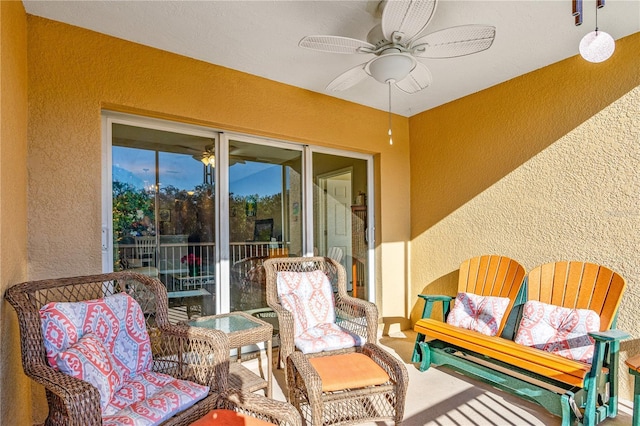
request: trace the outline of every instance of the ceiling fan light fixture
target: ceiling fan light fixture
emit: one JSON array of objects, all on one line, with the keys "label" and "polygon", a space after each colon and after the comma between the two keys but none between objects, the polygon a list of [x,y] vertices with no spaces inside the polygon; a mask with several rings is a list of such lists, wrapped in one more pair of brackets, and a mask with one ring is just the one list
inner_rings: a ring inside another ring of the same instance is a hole
[{"label": "ceiling fan light fixture", "polygon": [[597,29],[585,35],[582,39],[579,46],[580,55],[586,60],[593,63],[599,63],[605,61],[611,57],[615,49],[615,42],[612,36],[605,32],[604,32]]},{"label": "ceiling fan light fixture", "polygon": [[378,81],[384,84],[397,82],[403,80],[415,67],[416,61],[412,56],[401,53],[388,53],[380,56],[371,61],[368,65],[368,73]]}]

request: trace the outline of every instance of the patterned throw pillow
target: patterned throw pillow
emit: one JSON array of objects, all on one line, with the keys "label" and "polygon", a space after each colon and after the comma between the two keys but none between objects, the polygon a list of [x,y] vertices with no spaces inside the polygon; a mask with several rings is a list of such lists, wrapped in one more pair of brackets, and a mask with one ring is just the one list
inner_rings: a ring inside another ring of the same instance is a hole
[{"label": "patterned throw pillow", "polygon": [[52,302],[40,308],[40,314],[47,358],[50,366],[57,369],[56,360],[58,353],[66,350],[80,339],[84,334],[92,332],[100,338],[109,352],[113,355],[117,368],[123,371],[123,375],[132,377],[149,369],[152,361],[152,355],[150,343],[143,312],[138,303],[130,296],[124,293],[121,293],[104,298],[80,302]]},{"label": "patterned throw pillow", "polygon": [[113,396],[120,388],[123,382],[123,377],[115,366],[113,358],[100,339],[94,333],[86,333],[73,345],[69,349],[58,354],[56,360],[56,365],[60,371],[73,377],[87,382],[97,388],[100,394],[100,403],[103,413]]},{"label": "patterned throw pillow", "polygon": [[321,270],[309,272],[278,272],[277,277],[277,289],[281,304],[286,309],[294,314],[294,335],[296,338],[308,330],[322,324],[330,324],[335,322],[335,314],[333,294],[329,280]]},{"label": "patterned throw pillow", "polygon": [[471,293],[459,292],[455,300],[454,306],[447,317],[446,323],[454,326],[474,331],[490,336],[496,336],[503,318],[510,301],[508,298],[489,296],[482,296]]},{"label": "patterned throw pillow", "polygon": [[556,306],[536,301],[527,301],[524,306],[523,317],[521,321],[514,341],[520,344],[551,352],[569,359],[591,363],[594,351],[594,340],[586,333],[600,331],[600,319],[597,313],[591,310],[583,309],[573,309]]}]

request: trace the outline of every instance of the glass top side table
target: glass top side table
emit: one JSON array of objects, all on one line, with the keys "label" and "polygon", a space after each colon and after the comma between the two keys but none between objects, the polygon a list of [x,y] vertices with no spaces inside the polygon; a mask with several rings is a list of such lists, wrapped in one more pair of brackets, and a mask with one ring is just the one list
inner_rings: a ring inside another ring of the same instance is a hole
[{"label": "glass top side table", "polygon": [[[230,384],[235,387],[252,392],[261,389],[266,389],[266,396],[270,398],[272,394],[272,340],[273,326],[267,322],[243,312],[232,312],[232,313],[207,316],[186,322],[192,326],[220,330],[228,335],[230,348],[237,349],[237,363],[230,363]],[[267,366],[266,379],[253,373],[241,364],[242,347],[257,344],[261,342],[266,342]]]}]

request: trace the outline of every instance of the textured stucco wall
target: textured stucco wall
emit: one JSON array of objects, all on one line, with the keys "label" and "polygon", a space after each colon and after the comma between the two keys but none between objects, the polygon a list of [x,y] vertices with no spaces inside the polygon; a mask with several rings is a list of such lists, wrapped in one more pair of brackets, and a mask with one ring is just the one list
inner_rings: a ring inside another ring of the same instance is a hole
[{"label": "textured stucco wall", "polygon": [[[26,15],[22,2],[15,1],[9,2],[3,0],[0,4],[0,271],[0,295],[4,295],[7,288],[26,279],[27,265],[27,230],[26,226],[27,206],[27,186],[26,167],[27,145],[27,57],[26,53],[27,33]],[[25,425],[31,423],[31,412],[30,381],[23,373],[20,355],[20,343],[17,317],[12,307],[3,298],[0,302],[0,394],[0,425]]]},{"label": "textured stucco wall", "polygon": [[[640,33],[618,42],[615,54],[610,63],[596,65],[587,63],[577,56],[411,119],[412,197],[412,290],[414,297],[412,319],[416,319],[421,309],[414,296],[421,292],[454,294],[457,280],[456,271],[463,259],[482,254],[503,254],[518,260],[529,270],[538,265],[557,260],[582,260],[606,265],[626,278],[628,285],[621,307],[618,326],[632,334],[633,338],[623,343],[623,360],[630,354],[640,353],[640,313],[637,309],[640,293],[640,173],[640,65],[637,60]],[[632,383],[624,367],[620,370],[622,398],[631,399]]]}]

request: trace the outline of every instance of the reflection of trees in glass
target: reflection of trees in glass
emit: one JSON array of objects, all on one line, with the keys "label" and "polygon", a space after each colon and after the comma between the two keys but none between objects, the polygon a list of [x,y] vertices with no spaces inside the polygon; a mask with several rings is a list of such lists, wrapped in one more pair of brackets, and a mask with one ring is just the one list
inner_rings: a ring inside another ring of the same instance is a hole
[{"label": "reflection of trees in glass", "polygon": [[159,223],[161,235],[188,235],[190,240],[194,242],[214,242],[214,214],[215,210],[213,185],[202,184],[197,186],[192,192],[172,186],[168,186],[161,189],[158,195],[159,209],[166,209],[170,211],[170,221]]},{"label": "reflection of trees in glass", "polygon": [[[213,186],[204,184],[196,187],[192,192],[172,186],[162,187],[158,194],[158,210],[170,210],[169,221],[158,223],[160,235],[188,235],[191,242],[211,242],[215,240],[214,219],[215,206]],[[154,195],[125,182],[113,181],[113,224],[115,241],[122,241],[123,238],[138,235],[155,235]],[[262,196],[257,195],[243,196],[230,194],[230,237],[232,242],[241,242],[253,240],[254,220],[274,218],[273,236],[282,239],[282,194]],[[256,199],[256,216],[247,217],[245,206],[250,197]]]},{"label": "reflection of trees in glass", "polygon": [[114,181],[112,186],[113,194],[113,217],[114,239],[119,242],[125,237],[140,235],[155,235],[154,221],[153,194],[149,194],[143,189],[139,189],[128,183],[124,182]]},{"label": "reflection of trees in glass", "polygon": [[[229,198],[230,218],[230,242],[241,242],[253,240],[254,232],[254,220],[274,218],[274,225],[273,236],[281,240],[282,236],[282,197],[280,193],[266,196],[260,196],[257,194],[246,196],[235,195],[231,193]],[[247,213],[246,204],[254,200],[256,200],[256,216],[247,217]]]}]

